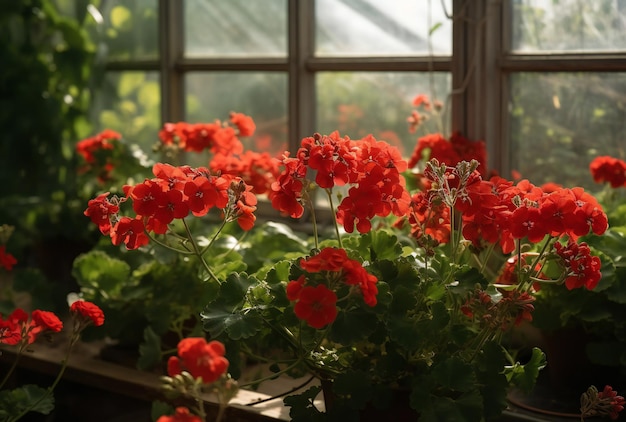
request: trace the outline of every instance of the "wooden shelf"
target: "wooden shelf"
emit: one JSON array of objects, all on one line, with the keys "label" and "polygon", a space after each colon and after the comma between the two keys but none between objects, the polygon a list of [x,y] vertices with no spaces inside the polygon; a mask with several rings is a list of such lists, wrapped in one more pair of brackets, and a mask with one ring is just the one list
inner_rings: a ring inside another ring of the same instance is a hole
[{"label": "wooden shelf", "polygon": [[[100,359],[100,353],[103,343],[78,343],[73,349],[69,359],[69,363],[60,386],[64,383],[74,383],[79,386],[90,387],[135,399],[139,402],[149,403],[155,400],[167,401],[161,391],[160,374],[143,371]],[[289,420],[289,409],[283,405],[282,397],[271,399],[276,395],[287,392],[303,383],[305,379],[287,379],[282,378],[264,382],[257,391],[253,391],[241,389],[231,402],[227,411],[227,420],[235,422],[272,422]],[[66,348],[58,344],[34,344],[31,351],[23,354],[20,358],[18,368],[52,377],[56,376],[60,368],[60,364],[65,358]],[[7,368],[14,361],[16,354],[14,349],[1,345],[0,365]],[[211,413],[217,411],[217,404],[212,394],[205,397],[207,412]],[[323,401],[320,397],[319,405],[323,408]],[[302,388],[308,389],[311,383]],[[297,393],[299,390],[290,393]]]}]

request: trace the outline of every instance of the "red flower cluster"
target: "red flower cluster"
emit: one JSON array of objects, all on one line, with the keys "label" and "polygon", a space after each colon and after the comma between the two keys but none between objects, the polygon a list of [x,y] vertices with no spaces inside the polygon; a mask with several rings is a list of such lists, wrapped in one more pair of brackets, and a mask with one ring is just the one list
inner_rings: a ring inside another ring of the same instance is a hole
[{"label": "red flower cluster", "polygon": [[502,290],[502,296],[499,300],[495,300],[483,290],[476,290],[468,299],[465,304],[461,307],[461,311],[467,316],[479,320],[482,325],[492,327],[499,328],[504,331],[509,329],[511,325],[518,326],[524,321],[532,321],[532,313],[534,309],[533,301],[536,299],[528,293],[515,290],[508,291]]},{"label": "red flower cluster", "polygon": [[105,150],[110,150],[114,149],[114,141],[118,141],[122,138],[120,133],[107,129],[94,136],[82,140],[77,143],[75,147],[78,154],[82,156],[87,163],[95,163],[96,159],[95,155],[98,151]]},{"label": "red flower cluster", "polygon": [[319,187],[329,190],[336,186],[352,185],[337,208],[337,219],[347,232],[352,233],[355,226],[360,233],[368,232],[371,228],[371,220],[374,216],[405,215],[411,198],[405,188],[405,182],[401,174],[407,167],[398,150],[385,142],[380,142],[370,135],[357,141],[341,136],[336,131],[327,136],[319,134],[303,139],[295,157],[284,156],[282,163],[285,168],[272,185],[270,196],[273,207],[295,218],[302,216],[304,208],[302,202],[310,185],[306,177],[308,169],[315,171],[315,182]]},{"label": "red flower cluster", "polygon": [[[446,167],[445,174],[437,174],[434,170],[425,173],[433,187],[429,192],[429,203],[443,202],[449,205],[452,200],[454,208],[462,214],[463,224],[463,236],[477,247],[482,247],[487,243],[499,243],[504,253],[511,253],[515,247],[515,240],[525,238],[532,243],[537,243],[547,236],[556,237],[566,236],[575,240],[591,231],[598,235],[604,233],[608,226],[608,219],[601,206],[593,196],[580,188],[562,188],[547,192],[525,180],[521,181],[515,185],[499,177],[494,177],[488,181],[482,179],[478,173],[464,174],[468,170],[464,165],[455,167]],[[418,227],[413,232],[424,233],[424,228]],[[422,223],[417,218],[413,224]],[[415,203],[412,209],[416,209]]]},{"label": "red flower cluster", "polygon": [[121,134],[109,129],[107,129],[92,137],[84,139],[78,142],[75,147],[78,154],[85,160],[86,164],[78,170],[82,173],[95,172],[99,181],[102,183],[110,179],[110,174],[114,168],[114,164],[111,159],[112,157],[107,154],[103,154],[104,151],[112,151],[115,147],[115,143],[121,139]]},{"label": "red flower cluster", "polygon": [[191,414],[188,408],[184,407],[177,407],[174,414],[170,416],[168,415],[164,415],[158,418],[156,422],[202,422],[202,419],[198,416]]},{"label": "red flower cluster", "polygon": [[602,276],[601,271],[601,259],[597,256],[592,256],[589,246],[584,242],[579,244],[571,241],[565,246],[559,243],[555,243],[555,251],[562,260],[562,264],[566,269],[565,285],[569,291],[575,288],[585,287],[589,290],[593,290],[599,282]]},{"label": "red flower cluster", "polygon": [[272,184],[280,174],[279,161],[266,152],[261,153],[252,151],[246,151],[239,155],[215,155],[209,164],[211,170],[217,174],[226,174],[240,177],[247,184],[252,186],[252,191],[258,195],[268,193],[271,189]]},{"label": "red flower cluster", "polygon": [[213,341],[207,342],[206,339],[199,337],[189,337],[181,340],[178,344],[178,356],[171,356],[168,361],[168,376],[174,376],[179,374],[184,370],[195,378],[201,378],[203,383],[209,384],[214,382],[227,372],[229,364],[228,360],[224,357],[225,351],[224,345],[218,341]]},{"label": "red flower cluster", "polygon": [[[84,213],[99,227],[101,232],[111,236],[113,244],[118,245],[124,243],[128,249],[136,249],[148,243],[149,239],[146,232],[153,232],[157,234],[163,234],[167,232],[169,224],[175,219],[182,219],[191,214],[199,217],[205,215],[212,207],[222,208],[226,221],[236,221],[245,230],[251,229],[256,219],[255,215],[257,199],[251,192],[251,187],[247,185],[239,178],[231,175],[213,176],[207,168],[194,168],[187,166],[174,167],[168,164],[158,163],[152,168],[155,177],[133,186],[124,186],[125,198],[108,198],[109,193],[105,193],[90,201]],[[136,217],[119,216],[119,204],[127,200],[131,200]]]},{"label": "red flower cluster", "polygon": [[437,100],[431,103],[429,96],[425,94],[419,94],[412,100],[412,105],[417,108],[421,108],[422,114],[417,110],[413,110],[411,114],[407,119],[409,126],[409,133],[415,133],[420,125],[432,117],[431,113],[434,111],[439,112],[443,108],[443,104]]},{"label": "red flower cluster", "polygon": [[7,271],[11,271],[13,267],[17,262],[16,258],[11,254],[10,253],[6,253],[6,246],[4,245],[0,245],[0,266],[4,268]]},{"label": "red flower cluster", "polygon": [[175,147],[190,152],[201,152],[205,150],[209,150],[215,154],[240,154],[243,150],[243,145],[237,136],[251,136],[254,132],[256,128],[254,121],[249,116],[239,113],[230,113],[230,121],[238,130],[218,120],[212,123],[203,123],[191,124],[186,122],[170,123],[166,123],[159,133],[159,137],[163,145],[167,147]]},{"label": "red flower cluster", "polygon": [[[429,195],[425,192],[418,192],[412,196],[407,220],[410,225],[410,233],[418,242],[422,247],[434,246],[444,243],[448,243],[450,236],[450,225],[449,208],[442,202],[435,203],[429,199]],[[424,242],[425,239],[431,240],[434,242]]]},{"label": "red flower cluster", "polygon": [[626,186],[626,162],[622,160],[609,156],[600,156],[591,161],[589,168],[594,181],[598,183],[609,183],[613,188],[624,187]]},{"label": "red flower cluster", "polygon": [[311,327],[319,329],[333,322],[337,315],[337,296],[336,291],[343,286],[350,286],[350,293],[358,292],[368,306],[376,306],[378,290],[376,286],[377,278],[367,272],[360,262],[349,258],[344,249],[327,247],[323,249],[316,255],[300,260],[300,267],[307,272],[308,276],[302,275],[296,280],[290,281],[287,286],[287,295],[288,299],[295,302],[294,311],[297,317],[307,322]]},{"label": "red flower cluster", "polygon": [[440,133],[429,134],[419,138],[416,146],[408,162],[408,168],[414,168],[421,161],[427,161],[434,158],[440,162],[450,165],[454,165],[461,161],[467,161],[476,160],[480,163],[479,168],[480,173],[486,175],[486,146],[484,141],[472,141],[462,136],[459,132],[455,132],[447,139]]},{"label": "red flower cluster", "polygon": [[59,318],[53,313],[48,311],[36,310],[32,311],[30,317],[23,309],[19,308],[15,310],[4,320],[0,314],[0,343],[11,345],[24,344],[32,344],[36,339],[38,335],[44,332],[59,332],[63,329],[63,324]]}]

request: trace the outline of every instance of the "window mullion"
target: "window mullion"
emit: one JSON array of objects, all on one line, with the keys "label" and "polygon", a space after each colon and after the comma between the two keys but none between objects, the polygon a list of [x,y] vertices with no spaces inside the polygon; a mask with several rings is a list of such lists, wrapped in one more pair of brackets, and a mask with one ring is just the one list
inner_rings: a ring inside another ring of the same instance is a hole
[{"label": "window mullion", "polygon": [[307,60],[314,55],[315,35],[315,11],[314,0],[288,0],[288,69],[289,74],[288,99],[289,141],[291,150],[296,150],[299,145],[301,138],[312,135],[315,125],[316,98],[315,91],[315,74],[307,69]]},{"label": "window mullion", "polygon": [[183,11],[184,3],[181,1],[159,0],[159,13],[160,55],[159,59],[160,65],[161,103],[161,115],[162,123],[170,121],[181,121],[185,119],[185,109],[184,76],[182,71],[178,69],[177,62],[183,58],[184,52],[183,24]]}]

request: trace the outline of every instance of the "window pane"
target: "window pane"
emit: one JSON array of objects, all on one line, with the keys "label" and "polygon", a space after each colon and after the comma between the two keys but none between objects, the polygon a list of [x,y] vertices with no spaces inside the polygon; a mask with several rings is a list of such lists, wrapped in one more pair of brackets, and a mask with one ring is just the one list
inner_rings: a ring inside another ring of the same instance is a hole
[{"label": "window pane", "polygon": [[626,46],[626,38],[623,34],[626,30],[626,0],[595,0],[591,1],[569,0],[554,1],[550,0],[520,0],[514,2],[513,13],[512,38],[512,49],[521,52],[592,50],[624,50]]},{"label": "window pane", "polygon": [[[413,110],[412,101],[417,94],[426,94],[435,99],[445,99],[449,93],[451,84],[450,75],[446,73],[434,73],[434,91],[438,94],[433,96],[430,81],[430,76],[426,73],[415,73],[333,72],[318,73],[316,81],[318,100],[317,114],[318,118],[317,131],[323,134],[338,130],[342,136],[346,135],[353,139],[358,139],[371,133],[379,140],[384,140],[398,147],[403,155],[409,157],[415,146],[418,135],[409,133],[407,118]],[[428,132],[442,131],[437,119],[433,118],[425,123],[421,130]]]},{"label": "window pane", "polygon": [[446,4],[446,13],[451,13],[451,0],[439,1],[389,0],[316,0],[316,54],[325,56],[342,55],[366,56],[377,55],[428,55],[430,50],[428,45],[429,33],[435,27],[431,38],[433,54],[450,55],[452,46],[452,25],[441,4]]},{"label": "window pane", "polygon": [[623,94],[626,90],[626,73],[537,74],[523,73],[513,75],[511,84],[512,94],[510,131],[512,142],[511,160],[512,168],[534,183],[557,182],[567,187],[582,186],[592,190],[599,187],[593,183],[588,167],[592,159],[599,155],[609,155],[626,160],[626,112]]},{"label": "window pane", "polygon": [[150,158],[157,158],[152,152],[152,148],[158,141],[158,131],[161,125],[160,116],[160,93],[158,72],[143,72],[125,71],[123,72],[108,72],[105,76],[102,87],[94,96],[92,113],[94,117],[90,120],[96,125],[95,132],[107,128],[120,132],[127,142],[139,145]]},{"label": "window pane", "polygon": [[157,0],[102,0],[98,9],[91,8],[90,12],[97,23],[92,30],[92,36],[95,42],[99,44],[99,53],[104,54],[106,59],[124,60],[141,59],[158,59],[158,23]]},{"label": "window pane", "polygon": [[189,56],[218,57],[247,56],[286,56],[287,48],[287,5],[286,0],[265,0],[261,1],[239,0],[186,0],[184,4],[185,32],[185,54]]},{"label": "window pane", "polygon": [[188,74],[186,80],[186,89],[187,121],[194,123],[203,122],[212,122],[216,120],[228,120],[230,111],[243,113],[252,117],[257,125],[256,133],[252,137],[241,139],[245,148],[261,152],[266,151],[272,154],[278,154],[287,149],[287,75],[283,73],[269,72],[194,72]]}]

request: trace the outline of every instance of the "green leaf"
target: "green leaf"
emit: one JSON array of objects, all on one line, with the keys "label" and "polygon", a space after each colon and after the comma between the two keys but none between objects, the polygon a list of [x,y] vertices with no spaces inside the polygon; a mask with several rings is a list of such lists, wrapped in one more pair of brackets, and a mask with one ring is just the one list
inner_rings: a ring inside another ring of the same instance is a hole
[{"label": "green leaf", "polygon": [[347,311],[340,311],[332,325],[328,336],[330,341],[335,341],[342,344],[351,344],[365,339],[376,330],[377,319],[374,314],[358,309]]},{"label": "green leaf", "polygon": [[505,360],[505,354],[502,346],[494,341],[486,343],[478,357],[477,361],[478,365],[477,372],[478,382],[483,399],[484,415],[486,420],[494,420],[501,415],[507,406],[507,401],[508,381],[503,373],[503,369]]},{"label": "green leaf", "polygon": [[325,420],[324,414],[318,410],[314,403],[315,399],[321,391],[321,386],[313,386],[306,390],[302,393],[297,395],[290,395],[284,398],[283,402],[286,406],[291,408],[289,414],[292,420],[306,422],[320,422]]},{"label": "green leaf", "polygon": [[245,273],[231,273],[220,288],[219,302],[233,306],[242,302],[247,294],[249,288],[259,283],[258,279]]},{"label": "green leaf", "polygon": [[0,391],[0,420],[10,420],[27,411],[35,412],[47,415],[54,409],[55,402],[52,394],[47,394],[48,390],[32,384],[28,384],[12,390],[4,390]]},{"label": "green leaf", "polygon": [[152,402],[151,411],[151,420],[154,421],[158,420],[161,416],[174,414],[175,410],[174,406],[168,403],[156,400]]},{"label": "green leaf", "polygon": [[95,250],[81,255],[76,258],[73,265],[72,274],[76,279],[80,286],[92,289],[98,291],[106,298],[115,297],[121,294],[122,289],[129,279],[131,270],[129,265],[123,261],[112,257],[102,251]]},{"label": "green leaf", "polygon": [[225,306],[218,307],[209,305],[201,315],[204,329],[214,338],[226,333],[231,340],[239,340],[248,338],[253,336],[262,328],[263,321],[259,314],[254,310],[250,309],[238,310],[231,307]]},{"label": "green leaf", "polygon": [[468,391],[476,386],[476,377],[472,365],[468,364],[457,357],[451,357],[433,367],[433,376],[435,381],[446,387],[456,391]]},{"label": "green leaf", "polygon": [[443,25],[442,24],[441,22],[438,22],[429,29],[429,36],[430,36]]},{"label": "green leaf", "polygon": [[139,351],[140,355],[137,362],[138,369],[145,370],[154,367],[162,362],[161,345],[161,339],[149,325],[144,331],[144,342],[139,345]]},{"label": "green leaf", "polygon": [[523,365],[519,363],[505,369],[505,374],[511,383],[525,392],[529,392],[533,389],[540,370],[546,366],[546,356],[539,348],[533,348],[531,356],[527,363]]}]

